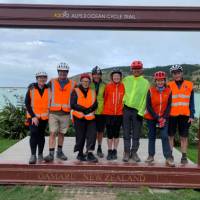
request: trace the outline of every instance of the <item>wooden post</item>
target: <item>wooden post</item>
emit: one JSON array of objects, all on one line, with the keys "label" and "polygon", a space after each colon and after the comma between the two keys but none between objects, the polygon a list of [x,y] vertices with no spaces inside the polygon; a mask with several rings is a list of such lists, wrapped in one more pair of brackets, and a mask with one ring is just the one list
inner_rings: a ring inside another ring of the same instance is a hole
[{"label": "wooden post", "polygon": [[198,165],[200,168],[200,115],[199,117],[199,122],[198,135]]}]

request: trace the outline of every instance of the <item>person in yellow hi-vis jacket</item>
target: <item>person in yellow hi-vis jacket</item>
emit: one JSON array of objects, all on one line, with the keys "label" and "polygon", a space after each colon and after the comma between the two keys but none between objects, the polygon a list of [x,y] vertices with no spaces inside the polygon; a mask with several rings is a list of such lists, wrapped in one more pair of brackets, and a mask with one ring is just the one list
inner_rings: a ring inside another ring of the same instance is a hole
[{"label": "person in yellow hi-vis jacket", "polygon": [[105,128],[105,122],[106,122],[104,114],[103,116],[104,101],[104,97],[105,85],[106,85],[102,80],[102,73],[101,69],[97,66],[92,69],[92,76],[91,89],[95,90],[96,91],[98,106],[95,112],[95,117],[97,133],[97,141],[98,145],[97,150],[97,154],[99,158],[103,158],[104,156],[103,152],[102,151],[102,147],[103,136]]},{"label": "person in yellow hi-vis jacket", "polygon": [[[125,94],[123,100],[124,105],[123,122],[123,126],[124,130],[123,134],[124,142],[124,155],[123,160],[124,162],[128,162],[130,157],[131,158],[136,162],[140,162],[140,159],[137,153],[139,146],[139,142],[141,131],[143,121],[143,117],[145,112],[146,106],[146,100],[147,94],[149,87],[149,82],[142,76],[143,70],[143,63],[140,61],[133,61],[131,65],[132,75],[127,76],[123,79],[123,83],[125,88]],[[132,137],[132,142],[131,140]]]}]

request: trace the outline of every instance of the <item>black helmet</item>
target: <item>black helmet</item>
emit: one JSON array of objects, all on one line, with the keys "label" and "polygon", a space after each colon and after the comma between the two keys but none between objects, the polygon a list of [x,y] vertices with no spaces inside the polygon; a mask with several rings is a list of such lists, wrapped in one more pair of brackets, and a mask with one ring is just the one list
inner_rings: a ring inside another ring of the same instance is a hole
[{"label": "black helmet", "polygon": [[122,70],[121,72],[120,68],[113,68],[110,75],[112,78],[113,74],[117,73],[121,75],[119,76],[122,76]]},{"label": "black helmet", "polygon": [[101,69],[97,66],[95,66],[92,70],[92,74],[98,74],[102,75],[102,73]]}]

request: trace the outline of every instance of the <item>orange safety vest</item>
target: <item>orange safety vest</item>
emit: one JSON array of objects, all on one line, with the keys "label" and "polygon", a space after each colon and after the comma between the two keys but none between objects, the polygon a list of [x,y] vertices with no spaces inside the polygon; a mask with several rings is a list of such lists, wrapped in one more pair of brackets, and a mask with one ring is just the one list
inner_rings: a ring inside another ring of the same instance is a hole
[{"label": "orange safety vest", "polygon": [[168,84],[172,91],[172,102],[170,116],[175,116],[182,115],[189,116],[190,114],[190,110],[189,106],[191,93],[193,89],[193,83],[189,81],[185,80],[184,80],[182,84],[180,90],[175,82],[176,81],[170,81]]},{"label": "orange safety vest", "polygon": [[[161,92],[160,93],[156,87],[152,87],[148,90],[150,91],[151,103],[153,110],[159,117],[162,117],[166,109],[168,104],[168,100],[171,93],[171,89],[168,87],[167,87]],[[144,117],[145,119],[152,120],[154,119],[150,113],[146,110]]]},{"label": "orange safety vest", "polygon": [[[43,95],[41,96],[38,90],[39,89],[33,88],[31,89],[30,90],[31,106],[33,111],[37,118],[44,120],[47,120],[48,118],[49,113],[50,97],[50,89],[46,88],[45,89]],[[30,115],[27,110],[26,116],[27,118],[31,118],[31,115]]]},{"label": "orange safety vest", "polygon": [[[79,88],[75,88],[75,92],[77,93],[77,104],[86,108],[87,108],[91,107],[94,103],[96,99],[96,96],[95,91],[90,88],[89,89],[87,95],[87,97],[85,97],[81,90]],[[72,113],[73,116],[78,118],[81,119],[91,120],[95,119],[95,111],[88,114],[84,114],[84,113],[79,111],[73,110]]]},{"label": "orange safety vest", "polygon": [[75,81],[71,80],[68,81],[70,82],[66,84],[64,88],[61,88],[60,84],[58,80],[59,79],[52,79],[51,82],[51,100],[50,111],[60,111],[62,110],[66,112],[70,112],[71,108],[70,107],[70,97],[73,90],[76,84]]}]

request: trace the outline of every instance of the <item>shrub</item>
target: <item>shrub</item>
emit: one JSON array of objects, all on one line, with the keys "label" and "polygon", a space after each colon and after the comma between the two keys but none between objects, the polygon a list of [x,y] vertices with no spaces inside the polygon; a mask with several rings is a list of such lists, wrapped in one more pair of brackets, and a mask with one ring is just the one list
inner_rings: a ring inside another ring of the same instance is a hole
[{"label": "shrub", "polygon": [[[10,102],[6,97],[5,99],[6,103],[4,107],[0,112],[0,137],[16,139],[21,139],[28,135],[29,131],[27,127],[24,125],[25,119],[25,113],[24,98],[19,98],[21,99],[17,106],[16,106]],[[199,127],[199,123],[198,119],[195,119],[195,121],[191,126],[189,132],[190,130],[189,137],[189,144],[193,145],[197,143],[198,131]],[[74,137],[75,135],[75,131],[72,123],[70,120],[69,127],[69,128],[66,135],[70,137]],[[141,138],[147,138],[148,136],[148,131],[146,123],[146,121],[144,120]],[[178,134],[176,134],[175,139],[175,145],[179,145],[180,142]],[[120,133],[120,137],[123,137],[123,129],[121,129]],[[47,127],[45,135],[49,135],[48,127]],[[160,137],[159,132],[158,130],[158,138]],[[106,137],[106,131],[105,133],[104,137],[105,135]]]},{"label": "shrub", "polygon": [[[194,122],[192,124],[189,130],[189,138],[188,136],[189,143],[190,145],[194,145],[197,144],[198,138],[199,122],[200,121],[196,118]],[[142,138],[148,138],[148,130],[147,125],[145,120],[144,119],[142,134]],[[175,138],[175,146],[179,146],[180,144],[180,139],[178,133],[176,133]],[[159,130],[157,130],[157,138],[160,138]]]},{"label": "shrub", "polygon": [[[200,121],[196,118],[194,122],[192,124],[189,130],[189,135],[188,140],[190,145],[194,145],[197,144],[198,138],[199,122]],[[175,143],[176,147],[178,145],[180,145],[180,139],[178,134],[176,134],[175,139]]]},{"label": "shrub", "polygon": [[69,129],[68,127],[67,134],[65,134],[69,137],[74,137],[75,135],[75,130],[73,126],[71,119],[69,123]]},{"label": "shrub", "polygon": [[9,100],[5,98],[6,102],[6,104],[4,107],[0,112],[0,136],[2,137],[16,139],[20,139],[24,138],[27,134],[28,131],[24,124],[25,118],[25,110],[24,106],[20,105],[16,106],[12,104]]}]

